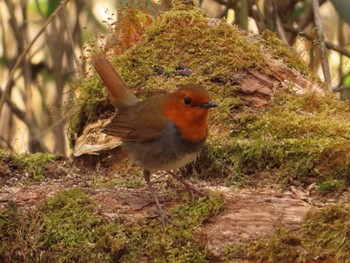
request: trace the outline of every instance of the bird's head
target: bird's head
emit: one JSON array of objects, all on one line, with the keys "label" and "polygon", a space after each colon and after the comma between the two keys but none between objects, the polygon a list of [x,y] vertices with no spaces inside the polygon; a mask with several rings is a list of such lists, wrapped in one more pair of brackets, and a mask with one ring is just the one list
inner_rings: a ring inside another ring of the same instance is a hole
[{"label": "bird's head", "polygon": [[193,84],[182,85],[177,91],[167,96],[164,106],[164,113],[168,119],[172,121],[178,128],[183,138],[184,139],[190,142],[198,142],[204,140],[207,135],[207,118],[209,109],[218,106],[216,103],[210,101],[210,97],[207,91],[201,85]]}]

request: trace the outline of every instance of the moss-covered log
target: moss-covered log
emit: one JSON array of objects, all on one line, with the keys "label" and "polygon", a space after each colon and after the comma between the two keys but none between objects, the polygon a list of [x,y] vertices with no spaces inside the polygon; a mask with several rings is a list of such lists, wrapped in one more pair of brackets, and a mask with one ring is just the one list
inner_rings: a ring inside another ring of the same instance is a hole
[{"label": "moss-covered log", "polygon": [[[153,22],[145,28],[143,36],[136,45],[120,54],[112,47],[105,51],[113,64],[129,86],[139,97],[146,98],[175,89],[177,85],[191,82],[200,83],[207,87],[215,101],[221,106],[212,116],[208,146],[195,164],[188,167],[188,173],[195,171],[203,177],[227,177],[234,183],[249,183],[256,171],[273,171],[277,181],[295,184],[309,185],[315,182],[321,192],[341,191],[346,189],[350,182],[347,171],[349,167],[347,143],[349,138],[349,108],[345,103],[337,101],[321,87],[321,81],[312,75],[305,64],[291,48],[276,38],[272,33],[266,32],[260,36],[247,33],[235,28],[223,21],[206,18],[202,11],[178,1],[171,10],[154,18]],[[106,106],[108,102],[107,94],[98,76],[94,74],[88,79],[82,79],[76,87],[81,95],[77,106],[81,108],[77,115],[73,116],[70,128],[72,145],[76,138],[81,136],[86,124],[105,118]],[[82,140],[77,147],[87,142]]]}]

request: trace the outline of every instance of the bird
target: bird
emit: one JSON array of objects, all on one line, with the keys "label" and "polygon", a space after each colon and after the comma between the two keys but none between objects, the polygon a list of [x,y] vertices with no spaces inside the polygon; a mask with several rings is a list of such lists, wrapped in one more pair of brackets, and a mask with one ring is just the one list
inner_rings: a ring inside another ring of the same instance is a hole
[{"label": "bird", "polygon": [[208,134],[208,127],[207,120],[209,109],[219,105],[211,101],[208,91],[201,85],[192,83],[180,85],[177,90],[169,94],[157,96],[141,101],[131,92],[127,85],[107,59],[104,54],[100,53],[94,58],[94,67],[110,93],[110,102],[117,110],[115,116],[103,128],[103,133],[120,138],[125,152],[135,164],[143,169],[143,176],[152,195],[164,227],[166,222],[174,223],[165,213],[160,204],[150,180],[151,174],[158,171],[166,171],[185,186],[193,196],[193,192],[203,196],[203,193],[171,171],[182,167],[194,160],[203,148]]}]

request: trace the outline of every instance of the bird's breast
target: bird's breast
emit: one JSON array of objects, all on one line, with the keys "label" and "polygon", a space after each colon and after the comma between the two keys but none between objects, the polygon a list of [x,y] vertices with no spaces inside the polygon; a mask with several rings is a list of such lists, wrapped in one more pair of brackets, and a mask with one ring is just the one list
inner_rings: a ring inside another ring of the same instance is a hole
[{"label": "bird's breast", "polygon": [[156,139],[144,142],[129,142],[127,141],[123,142],[126,151],[135,164],[145,169],[152,171],[177,169],[194,160],[197,156],[203,147],[205,140],[195,143],[184,140],[181,136],[178,129],[170,120],[167,124],[166,128],[160,137]]}]

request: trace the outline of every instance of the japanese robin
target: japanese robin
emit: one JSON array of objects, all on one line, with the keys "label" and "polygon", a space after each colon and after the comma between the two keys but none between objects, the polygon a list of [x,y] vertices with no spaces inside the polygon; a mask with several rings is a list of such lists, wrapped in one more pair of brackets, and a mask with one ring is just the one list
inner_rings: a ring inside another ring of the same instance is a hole
[{"label": "japanese robin", "polygon": [[[182,167],[195,159],[203,147],[208,133],[207,123],[208,109],[219,106],[210,100],[209,94],[201,85],[193,84],[184,85],[171,94],[154,97],[141,102],[128,88],[123,80],[104,56],[100,54],[94,59],[94,67],[104,82],[111,96],[111,103],[117,108],[118,112],[111,121],[103,128],[103,132],[109,135],[120,137],[126,152],[135,164],[143,168],[143,175],[155,202],[164,226],[165,221],[171,222],[161,207],[150,180],[151,173],[157,171],[169,171]],[[188,190],[201,194],[201,192],[173,173],[169,172],[174,178],[184,184]]]}]

